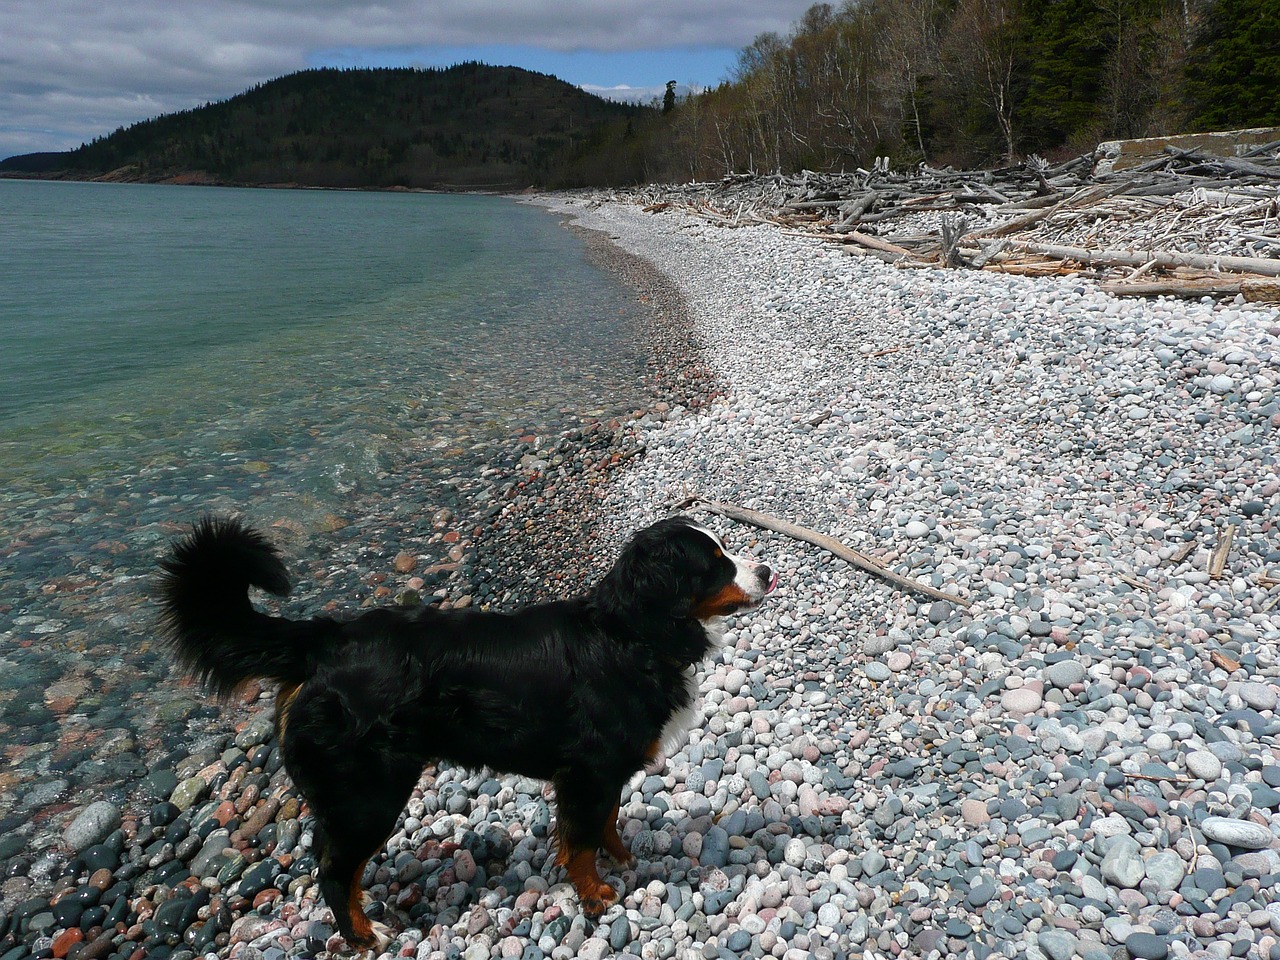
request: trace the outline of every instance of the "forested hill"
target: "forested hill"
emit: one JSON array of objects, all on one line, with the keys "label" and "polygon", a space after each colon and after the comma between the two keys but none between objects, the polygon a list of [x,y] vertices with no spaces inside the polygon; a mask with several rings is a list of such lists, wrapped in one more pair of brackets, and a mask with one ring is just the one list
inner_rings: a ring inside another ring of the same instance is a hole
[{"label": "forested hill", "polygon": [[635,127],[651,109],[603,100],[554,77],[517,68],[467,63],[444,69],[315,69],[288,75],[257,86],[229,100],[141,122],[65,153],[27,154],[0,162],[0,174],[247,184],[289,184],[330,187],[517,188],[532,185],[557,186],[588,183],[605,174],[594,169],[607,163],[609,179],[627,175]]}]

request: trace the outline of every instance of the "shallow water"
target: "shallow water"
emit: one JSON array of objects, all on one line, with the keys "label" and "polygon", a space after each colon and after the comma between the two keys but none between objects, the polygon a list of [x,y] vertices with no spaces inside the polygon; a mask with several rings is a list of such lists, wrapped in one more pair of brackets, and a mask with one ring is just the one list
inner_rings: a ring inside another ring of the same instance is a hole
[{"label": "shallow water", "polygon": [[7,769],[0,771],[0,827],[37,824],[88,788],[119,796],[155,752],[209,713],[192,690],[177,685],[152,635],[147,587],[157,557],[174,534],[205,510],[241,513],[291,539],[289,549],[338,587],[367,584],[369,570],[386,570],[397,548],[420,552],[442,507],[460,518],[483,506],[467,499],[501,478],[492,472],[515,437],[540,436],[642,404],[644,353],[635,332],[635,305],[627,289],[586,261],[581,242],[540,209],[492,197],[0,181],[0,499],[0,739],[7,745]]}]

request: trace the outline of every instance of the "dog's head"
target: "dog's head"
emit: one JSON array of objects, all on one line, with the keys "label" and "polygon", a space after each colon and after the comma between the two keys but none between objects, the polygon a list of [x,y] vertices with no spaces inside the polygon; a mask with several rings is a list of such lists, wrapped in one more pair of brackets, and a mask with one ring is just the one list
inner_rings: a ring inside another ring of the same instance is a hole
[{"label": "dog's head", "polygon": [[730,554],[720,536],[686,517],[678,515],[650,525],[634,535],[599,588],[614,607],[637,614],[666,617],[677,620],[697,619],[705,621],[754,607],[776,588],[777,576],[770,566]]}]

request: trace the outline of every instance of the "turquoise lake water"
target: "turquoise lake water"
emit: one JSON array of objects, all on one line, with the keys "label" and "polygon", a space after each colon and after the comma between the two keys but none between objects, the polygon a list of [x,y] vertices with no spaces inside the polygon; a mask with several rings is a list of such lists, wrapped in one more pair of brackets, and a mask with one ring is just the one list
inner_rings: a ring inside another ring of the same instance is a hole
[{"label": "turquoise lake water", "polygon": [[417,427],[430,414],[461,412],[513,431],[554,419],[561,408],[585,408],[631,393],[638,348],[629,341],[627,292],[583,260],[580,242],[542,210],[495,197],[0,181],[0,483],[86,477],[171,460],[181,446],[191,458],[241,454],[269,462],[282,446],[332,446],[321,468],[338,481],[370,458],[389,457],[441,440]]},{"label": "turquoise lake water", "polygon": [[490,491],[517,474],[515,444],[645,405],[645,348],[638,338],[637,295],[592,263],[582,240],[541,208],[498,197],[0,181],[0,743],[0,834],[56,824],[66,804],[97,795],[125,798],[159,752],[222,723],[212,702],[178,680],[158,640],[150,584],[167,544],[205,511],[242,514],[282,543],[302,595],[292,604],[359,606],[399,550],[449,560],[434,518],[446,513],[466,533]]}]

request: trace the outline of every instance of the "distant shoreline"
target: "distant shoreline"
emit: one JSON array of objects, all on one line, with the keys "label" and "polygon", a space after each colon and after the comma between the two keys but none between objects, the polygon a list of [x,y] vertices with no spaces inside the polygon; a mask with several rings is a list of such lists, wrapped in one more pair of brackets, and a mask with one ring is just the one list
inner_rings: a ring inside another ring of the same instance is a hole
[{"label": "distant shoreline", "polygon": [[193,174],[181,174],[160,178],[142,178],[114,177],[110,174],[102,175],[40,174],[20,172],[0,172],[0,180],[118,184],[131,184],[255,189],[275,189],[354,192],[444,194],[517,195],[521,192],[537,188],[520,187],[515,184],[444,186],[439,187],[373,186],[330,186],[306,184],[295,182],[241,182],[207,178]]}]

